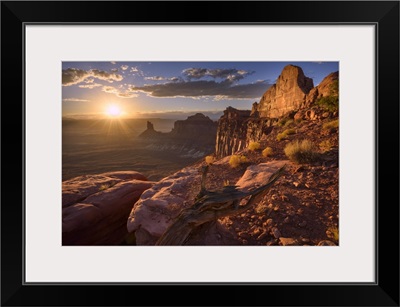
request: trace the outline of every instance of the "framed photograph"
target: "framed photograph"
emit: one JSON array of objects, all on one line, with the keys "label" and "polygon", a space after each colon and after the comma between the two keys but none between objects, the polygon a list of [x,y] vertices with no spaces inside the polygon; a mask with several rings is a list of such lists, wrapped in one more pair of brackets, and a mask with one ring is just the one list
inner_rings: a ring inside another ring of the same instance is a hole
[{"label": "framed photograph", "polygon": [[195,2],[146,1],[36,2],[1,2],[2,45],[1,70],[2,179],[1,226],[1,304],[5,306],[167,306],[172,305],[241,306],[399,306],[399,1],[327,2],[323,1]]}]

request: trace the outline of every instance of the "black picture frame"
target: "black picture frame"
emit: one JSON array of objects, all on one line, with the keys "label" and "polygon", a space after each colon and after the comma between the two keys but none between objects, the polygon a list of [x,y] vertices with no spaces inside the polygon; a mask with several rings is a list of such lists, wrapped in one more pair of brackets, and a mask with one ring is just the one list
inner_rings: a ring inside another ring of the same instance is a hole
[{"label": "black picture frame", "polygon": [[[1,306],[161,306],[371,306],[399,306],[399,100],[399,1],[291,1],[220,2],[194,1],[190,2],[150,1],[28,1],[2,1],[1,6],[1,192]],[[25,285],[23,275],[24,259],[23,232],[24,218],[23,211],[25,182],[24,177],[24,27],[26,23],[60,24],[79,23],[85,24],[112,23],[131,23],[202,24],[206,23],[231,25],[238,24],[319,24],[323,23],[344,24],[372,24],[376,26],[376,173],[376,283],[362,284],[343,283],[335,284],[239,284],[197,283],[191,284],[55,284]],[[179,12],[183,6],[187,12],[184,16]],[[133,15],[133,11],[141,13]]]}]

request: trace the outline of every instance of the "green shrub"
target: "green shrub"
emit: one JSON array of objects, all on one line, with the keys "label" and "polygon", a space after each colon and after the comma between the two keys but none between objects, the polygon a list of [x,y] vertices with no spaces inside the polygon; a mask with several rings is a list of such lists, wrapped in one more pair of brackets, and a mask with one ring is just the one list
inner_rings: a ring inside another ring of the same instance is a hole
[{"label": "green shrub", "polygon": [[279,120],[277,124],[279,126],[284,126],[285,124],[288,119],[289,118],[283,118]]},{"label": "green shrub", "polygon": [[328,122],[324,123],[322,127],[322,129],[326,130],[330,130],[331,131],[339,127],[339,120],[338,119]]},{"label": "green shrub", "polygon": [[215,160],[214,156],[210,155],[205,157],[205,161],[207,164],[211,164],[215,162]]},{"label": "green shrub", "polygon": [[318,100],[316,102],[317,105],[330,112],[337,112],[339,108],[339,84],[338,80],[335,80],[330,86],[330,95],[328,96],[322,97]]},{"label": "green shrub", "polygon": [[288,144],[287,144],[284,150],[285,154],[290,160],[300,164],[307,163],[315,161],[318,157],[318,153],[316,152],[315,147],[312,142],[308,140],[304,140],[300,142],[297,140]]},{"label": "green shrub", "polygon": [[259,142],[250,142],[248,148],[250,151],[254,151],[259,149],[261,145],[260,144]]},{"label": "green shrub", "polygon": [[284,127],[288,128],[287,127],[291,126],[294,122],[294,120],[293,119],[289,119],[285,122]]},{"label": "green shrub", "polygon": [[282,139],[286,139],[288,136],[289,135],[295,134],[296,133],[295,129],[287,129],[285,130],[281,133],[278,134],[276,139],[278,140],[276,141],[281,141]]},{"label": "green shrub", "polygon": [[318,100],[317,100],[316,104],[322,108],[330,112],[337,112],[339,107],[339,103],[338,96],[324,96],[326,97],[322,97]]},{"label": "green shrub", "polygon": [[273,153],[273,149],[271,147],[267,147],[262,151],[262,155],[265,157],[271,156]]}]

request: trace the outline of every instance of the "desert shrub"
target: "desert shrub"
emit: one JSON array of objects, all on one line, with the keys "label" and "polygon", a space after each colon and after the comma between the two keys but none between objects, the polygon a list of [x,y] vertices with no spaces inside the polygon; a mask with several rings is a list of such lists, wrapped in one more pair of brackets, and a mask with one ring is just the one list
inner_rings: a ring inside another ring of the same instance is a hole
[{"label": "desert shrub", "polygon": [[237,167],[241,164],[240,158],[241,157],[237,155],[233,155],[230,157],[229,164],[232,168],[236,168]]},{"label": "desert shrub", "polygon": [[205,161],[207,164],[211,164],[215,162],[215,157],[211,155],[205,157]]},{"label": "desert shrub", "polygon": [[321,150],[325,151],[329,151],[332,147],[333,145],[331,141],[332,140],[325,140],[321,142],[320,142],[319,146]]},{"label": "desert shrub", "polygon": [[250,142],[248,148],[250,151],[254,151],[259,149],[261,145],[260,144],[259,142]]},{"label": "desert shrub", "polygon": [[283,127],[287,127],[286,128],[290,126],[294,123],[294,120],[292,119],[288,119],[285,123]]},{"label": "desert shrub", "polygon": [[240,162],[243,163],[244,163],[248,162],[248,160],[246,156],[242,155],[240,157]]},{"label": "desert shrub", "polygon": [[286,145],[285,149],[284,150],[285,154],[290,160],[301,164],[315,161],[318,157],[318,153],[315,150],[314,144],[310,141],[308,140],[304,140],[300,141],[296,140]]},{"label": "desert shrub", "polygon": [[322,127],[322,129],[326,130],[330,130],[331,131],[339,127],[339,120],[338,119],[328,122],[324,123]]},{"label": "desert shrub", "polygon": [[331,227],[327,229],[326,233],[328,237],[328,238],[332,239],[337,242],[339,241],[339,231],[337,227]]},{"label": "desert shrub", "polygon": [[233,155],[230,157],[229,164],[232,168],[235,168],[239,166],[240,164],[248,162],[248,160],[246,156],[242,155]]},{"label": "desert shrub", "polygon": [[285,125],[288,120],[289,122],[289,118],[287,117],[280,119],[278,123],[276,123],[280,126],[284,126]]},{"label": "desert shrub", "polygon": [[271,156],[273,153],[273,149],[271,147],[267,147],[262,151],[262,155],[265,157]]},{"label": "desert shrub", "polygon": [[322,97],[316,101],[316,104],[323,108],[324,109],[330,112],[337,112],[339,108],[339,84],[338,80],[335,80],[330,86],[330,95],[328,96]]},{"label": "desert shrub", "polygon": [[326,97],[321,97],[321,98],[317,100],[316,104],[327,111],[331,112],[335,112],[338,111],[339,107],[339,103],[338,96],[324,96]]},{"label": "desert shrub", "polygon": [[278,140],[276,141],[281,141],[282,139],[286,139],[288,135],[291,135],[296,133],[295,129],[287,129],[283,131],[284,132],[278,134],[276,139]]}]

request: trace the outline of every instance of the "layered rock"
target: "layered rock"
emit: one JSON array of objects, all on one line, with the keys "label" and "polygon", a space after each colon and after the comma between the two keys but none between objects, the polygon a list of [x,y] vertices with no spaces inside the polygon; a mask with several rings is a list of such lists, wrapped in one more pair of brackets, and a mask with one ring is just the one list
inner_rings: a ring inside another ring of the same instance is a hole
[{"label": "layered rock", "polygon": [[254,110],[250,111],[246,110],[238,110],[229,106],[224,112],[224,113],[218,121],[218,127],[217,131],[215,152],[217,158],[221,158],[230,155],[248,146],[248,142],[260,140],[264,136],[271,132],[270,126],[276,121],[274,119],[262,118],[251,114],[256,114]]},{"label": "layered rock", "polygon": [[153,183],[148,181],[146,177],[137,172],[129,171],[119,171],[93,175],[80,176],[63,182],[62,187],[62,241],[63,245],[119,245],[124,241],[128,234],[126,227],[126,221],[134,204],[145,190],[151,187]]},{"label": "layered rock", "polygon": [[[200,170],[194,167],[188,167],[164,179],[142,194],[139,201],[134,206],[128,220],[127,227],[129,232],[134,232],[136,237],[136,244],[141,245],[153,245],[161,236],[182,210],[191,206],[194,204],[194,197],[200,189]],[[186,244],[191,245],[236,245],[240,243],[235,232],[227,225],[224,219],[202,225],[191,235]],[[274,161],[272,162],[250,166],[246,171],[242,178],[236,184],[239,190],[248,191],[264,184],[268,181],[269,177],[288,161]],[[197,191],[194,194],[193,188]]]},{"label": "layered rock", "polygon": [[248,111],[239,110],[229,107],[225,110],[223,116],[219,119],[216,140],[216,156],[219,158],[230,155],[239,150],[245,147],[252,141],[259,141],[271,132],[275,123],[282,117],[290,117],[295,119],[316,120],[321,118],[325,118],[332,115],[325,111],[313,106],[317,100],[323,97],[331,95],[338,95],[338,91],[335,87],[335,83],[338,79],[338,72],[332,73],[325,77],[318,86],[314,87],[312,79],[305,76],[301,68],[293,65],[287,65],[283,70],[278,78],[276,83],[267,90],[262,97],[259,103],[253,103],[252,110]]},{"label": "layered rock", "polygon": [[299,109],[305,105],[307,95],[314,86],[312,79],[305,76],[302,69],[300,67],[292,65],[286,65],[277,80],[276,84],[272,85],[263,95],[258,106],[258,110],[260,117],[275,118],[279,118],[286,115],[295,110]]},{"label": "layered rock", "polygon": [[250,111],[246,110],[238,110],[229,106],[224,112],[223,116],[218,120],[218,126],[216,140],[216,146],[215,151],[218,158],[230,155],[246,146],[247,132],[247,121],[250,117]]}]

